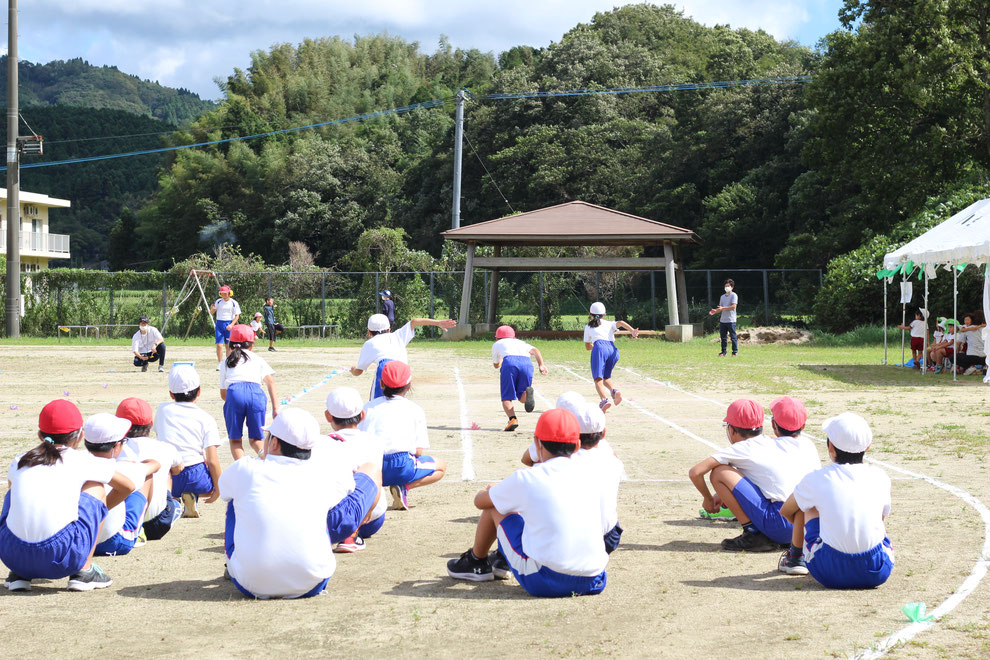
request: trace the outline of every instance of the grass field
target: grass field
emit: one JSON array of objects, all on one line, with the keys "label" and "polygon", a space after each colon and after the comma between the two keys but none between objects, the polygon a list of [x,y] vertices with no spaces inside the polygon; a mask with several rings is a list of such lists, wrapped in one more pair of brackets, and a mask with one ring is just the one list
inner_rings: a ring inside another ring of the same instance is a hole
[{"label": "grass field", "polygon": [[[731,657],[844,657],[883,651],[891,658],[990,657],[990,581],[982,579],[990,559],[988,493],[988,392],[978,378],[924,377],[910,370],[880,366],[882,347],[834,338],[806,345],[741,347],[739,358],[716,358],[717,346],[702,338],[686,344],[623,339],[616,379],[628,401],[608,414],[608,436],[631,478],[620,487],[619,512],[625,534],[608,567],[608,586],[601,596],[548,601],[530,598],[514,583],[459,583],[446,577],[445,562],[470,547],[477,515],[470,501],[479,486],[515,471],[539,414],[562,392],[574,389],[593,399],[583,344],[573,341],[537,342],[552,371],[536,380],[537,409],[514,434],[500,432],[504,423],[488,342],[443,343],[418,340],[409,347],[415,383],[410,397],[426,409],[433,453],[448,460],[448,475],[438,485],[412,492],[410,512],[390,512],[385,526],[360,554],[340,556],[326,595],[310,600],[253,602],[242,597],[223,576],[222,506],[207,505],[200,520],[179,520],[169,535],[126,556],[98,560],[116,582],[107,590],[82,595],[66,592],[64,581],[40,583],[28,595],[0,591],[0,620],[5,624],[0,646],[4,656],[233,657],[279,654],[306,657],[334,655],[459,657],[534,656]],[[702,441],[724,445],[723,406],[736,397],[751,396],[765,405],[784,392],[804,400],[811,414],[807,432],[819,439],[822,420],[845,409],[863,414],[874,428],[875,442],[870,454],[893,479],[893,505],[887,528],[898,560],[890,581],[875,591],[825,591],[812,580],[776,573],[777,555],[720,553],[719,540],[739,533],[736,525],[698,520],[700,498],[686,477],[689,468],[713,450]],[[165,374],[142,373],[130,366],[128,342],[63,341],[60,345],[27,339],[0,343],[0,464],[32,445],[40,406],[63,395],[77,402],[85,415],[111,410],[126,396],[142,396],[155,405],[167,397]],[[352,365],[361,343],[295,341],[269,355],[282,397],[322,418],[323,398],[342,383],[367,391],[371,377],[339,375],[318,387],[329,371]],[[200,404],[223,424],[211,343],[169,341],[168,359],[195,359],[205,385]],[[900,607],[921,600],[940,618],[911,628]]]}]

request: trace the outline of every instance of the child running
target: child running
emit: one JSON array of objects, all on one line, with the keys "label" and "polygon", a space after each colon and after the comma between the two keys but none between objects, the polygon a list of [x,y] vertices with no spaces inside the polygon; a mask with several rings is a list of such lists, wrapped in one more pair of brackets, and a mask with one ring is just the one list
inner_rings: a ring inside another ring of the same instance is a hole
[{"label": "child running", "polygon": [[267,404],[261,385],[265,383],[271,403],[273,417],[278,415],[279,409],[273,370],[265,359],[253,352],[254,333],[248,325],[234,325],[230,332],[230,353],[221,364],[220,383],[220,395],[224,401],[223,412],[232,456],[236,461],[245,455],[242,441],[245,422],[247,423],[249,443],[256,452],[260,454],[263,438],[262,427],[265,423]]},{"label": "child running", "polygon": [[368,339],[363,345],[356,364],[349,369],[352,375],[359,376],[377,362],[377,369],[371,388],[370,401],[382,396],[381,378],[384,365],[393,360],[409,363],[406,347],[415,336],[415,328],[423,326],[439,327],[443,332],[456,326],[456,321],[451,319],[437,320],[426,318],[414,318],[395,332],[391,332],[388,317],[382,314],[375,314],[368,318]]},{"label": "child running", "polygon": [[[808,416],[802,403],[795,399],[785,397],[775,400],[772,407],[774,438],[763,436],[764,410],[757,402],[746,399],[735,400],[728,408],[724,421],[726,425],[725,432],[731,447],[720,450],[690,469],[689,477],[703,497],[702,508],[711,515],[719,512],[722,506],[726,506],[741,524],[744,531],[739,537],[722,540],[721,549],[731,552],[772,552],[788,546],[792,540],[793,527],[780,513],[781,507],[800,479],[821,466],[816,448],[810,440],[799,437]],[[709,490],[704,478],[709,473],[715,496]]]},{"label": "child running", "polygon": [[533,371],[530,355],[536,358],[542,376],[549,373],[539,350],[525,342],[515,338],[515,331],[511,326],[501,325],[495,332],[496,341],[492,347],[492,358],[495,369],[500,370],[501,403],[504,411],[509,419],[504,431],[511,432],[518,428],[518,421],[514,409],[514,401],[517,400],[524,404],[525,412],[530,413],[535,409],[535,395],[532,387]]},{"label": "child running", "polygon": [[[584,330],[584,341],[587,350],[591,351],[591,370],[597,392],[600,399],[599,406],[604,413],[613,405],[619,405],[622,400],[621,392],[613,386],[612,373],[619,358],[619,352],[614,342],[616,327],[629,331],[634,339],[638,337],[639,331],[624,321],[613,322],[604,319],[607,310],[602,302],[594,302],[590,309],[589,321]],[[608,402],[611,395],[612,403]]]},{"label": "child running", "polygon": [[844,412],[825,421],[823,426],[827,439],[827,447],[832,463],[803,477],[780,511],[798,528],[804,530],[804,556],[808,572],[826,588],[845,589],[872,588],[884,583],[888,578],[894,565],[893,551],[883,523],[891,508],[891,482],[887,474],[877,467],[863,464],[863,456],[872,443],[872,433],[865,419],[851,412]]},{"label": "child running", "polygon": [[[539,462],[534,467],[521,469],[498,483],[490,485],[475,494],[474,503],[481,513],[473,545],[458,558],[447,562],[447,571],[451,578],[474,581],[488,581],[513,574],[521,586],[531,595],[541,597],[564,597],[600,594],[605,587],[608,556],[603,543],[599,494],[596,489],[588,487],[586,467],[580,461],[571,458],[580,446],[578,422],[569,411],[552,408],[542,414],[537,423],[535,433]],[[493,558],[489,553],[497,539],[499,553]]]},{"label": "child running", "polygon": [[[135,484],[118,470],[115,463],[97,458],[77,449],[83,438],[83,420],[79,409],[68,400],[60,399],[48,403],[41,411],[39,418],[39,445],[15,457],[8,471],[9,488],[4,498],[0,521],[0,559],[10,571],[4,583],[9,591],[30,591],[32,579],[58,580],[69,576],[68,590],[85,591],[111,586],[112,580],[92,560],[100,528],[110,508],[120,504],[135,488]],[[104,484],[110,484],[113,489],[108,498]]]},{"label": "child running", "polygon": [[199,518],[198,499],[200,495],[207,495],[206,503],[212,503],[219,497],[218,482],[221,472],[217,449],[220,443],[218,429],[215,419],[194,403],[201,393],[200,376],[191,365],[175,365],[169,373],[169,390],[172,401],[160,404],[154,418],[155,430],[157,439],[174,447],[183,466],[172,478],[172,494],[181,498],[184,506],[182,517]]},{"label": "child running", "polygon": [[[220,363],[223,359],[225,354],[229,354],[230,329],[237,321],[241,313],[239,303],[232,298],[232,289],[228,286],[221,286],[219,290],[219,297],[211,307],[211,312],[216,313],[215,328],[215,340],[218,365],[217,370],[220,371]],[[226,346],[226,353],[223,351]]]},{"label": "child running", "polygon": [[404,362],[395,360],[388,362],[382,370],[381,379],[383,395],[365,404],[364,409],[366,416],[357,428],[380,438],[383,443],[382,485],[389,487],[393,499],[391,508],[395,510],[405,510],[409,508],[407,494],[409,489],[430,485],[442,479],[445,473],[446,465],[444,459],[423,455],[423,451],[429,447],[425,413],[422,408],[405,397],[411,386],[411,368]]}]

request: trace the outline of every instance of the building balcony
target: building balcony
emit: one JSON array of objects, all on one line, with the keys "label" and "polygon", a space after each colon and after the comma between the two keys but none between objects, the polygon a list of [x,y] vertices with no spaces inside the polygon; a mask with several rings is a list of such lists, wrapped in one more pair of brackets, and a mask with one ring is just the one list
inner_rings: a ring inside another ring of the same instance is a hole
[{"label": "building balcony", "polygon": [[[70,258],[70,236],[61,234],[34,232],[22,232],[20,236],[20,255],[25,256],[55,258]],[[6,234],[4,231],[0,236],[0,252],[6,253],[7,244]]]}]

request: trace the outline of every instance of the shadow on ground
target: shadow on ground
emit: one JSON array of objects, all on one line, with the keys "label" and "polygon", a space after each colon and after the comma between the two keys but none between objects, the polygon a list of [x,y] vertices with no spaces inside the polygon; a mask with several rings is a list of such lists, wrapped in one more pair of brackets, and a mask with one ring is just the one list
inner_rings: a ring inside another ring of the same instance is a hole
[{"label": "shadow on ground", "polygon": [[532,598],[514,581],[493,580],[493,581],[472,583],[447,577],[405,581],[397,584],[384,594],[423,598],[437,598],[483,600],[523,600]]},{"label": "shadow on ground", "polygon": [[[881,387],[934,387],[953,384],[951,374],[938,374],[930,373],[923,375],[918,370],[890,365],[818,365],[804,364],[795,366],[802,371],[850,385]],[[982,378],[976,375],[960,376],[955,384],[959,386],[983,387]]]},{"label": "shadow on ground", "polygon": [[116,592],[120,595],[131,598],[198,602],[239,600],[245,598],[230,581],[219,576],[210,580],[179,580],[169,581],[158,584],[151,584],[123,587]]},{"label": "shadow on ground", "polygon": [[719,577],[708,580],[684,580],[681,584],[694,587],[705,587],[721,589],[725,588],[752,591],[766,591],[825,590],[814,579],[808,576],[788,576],[774,570],[769,572],[746,575],[736,575]]}]

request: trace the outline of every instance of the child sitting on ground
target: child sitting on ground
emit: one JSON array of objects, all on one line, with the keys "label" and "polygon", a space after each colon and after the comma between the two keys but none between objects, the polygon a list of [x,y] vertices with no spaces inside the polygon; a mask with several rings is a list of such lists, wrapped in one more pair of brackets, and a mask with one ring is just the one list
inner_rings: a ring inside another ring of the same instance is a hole
[{"label": "child sitting on ground", "polygon": [[[537,422],[535,436],[539,462],[534,467],[521,469],[500,482],[488,486],[476,494],[474,504],[481,512],[473,546],[457,558],[447,562],[447,571],[452,578],[474,581],[485,581],[507,577],[510,571],[529,595],[544,597],[564,597],[600,594],[606,586],[608,557],[602,539],[600,495],[596,488],[588,488],[586,466],[571,457],[580,447],[578,422],[570,411],[551,409],[543,413]],[[499,553],[494,559],[488,554],[497,539]]]},{"label": "child sitting on ground", "polygon": [[218,482],[221,472],[217,448],[220,442],[217,424],[214,418],[195,404],[201,392],[199,375],[191,365],[174,365],[169,374],[169,390],[172,401],[160,405],[155,416],[155,432],[158,439],[173,446],[178,453],[184,468],[172,477],[172,494],[181,498],[184,506],[183,518],[199,518],[198,499],[200,495],[206,495],[205,503],[212,503],[219,497]]},{"label": "child sitting on ground", "polygon": [[865,419],[850,411],[824,421],[823,428],[827,437],[827,447],[832,463],[805,476],[798,484],[780,511],[797,528],[804,530],[805,560],[809,573],[826,588],[872,588],[884,583],[888,579],[894,564],[893,551],[883,523],[890,510],[890,477],[878,467],[863,464],[863,457],[872,442],[872,433]]},{"label": "child sitting on ground", "polygon": [[[703,497],[702,507],[709,513],[717,513],[724,504],[742,525],[743,532],[740,536],[721,541],[722,550],[733,552],[770,552],[789,546],[794,528],[780,514],[781,506],[801,478],[822,465],[812,441],[799,437],[808,416],[802,403],[789,397],[784,397],[772,403],[774,439],[763,436],[764,412],[762,406],[752,400],[740,399],[730,404],[724,420],[730,447],[720,450],[690,469],[689,477]],[[708,473],[716,495],[710,493],[704,478]]]},{"label": "child sitting on ground", "polygon": [[383,395],[365,404],[364,409],[366,416],[357,428],[380,438],[383,443],[382,484],[389,487],[393,499],[391,508],[395,510],[405,510],[409,508],[407,494],[409,489],[430,485],[442,479],[445,473],[446,465],[444,459],[423,455],[423,451],[429,448],[425,413],[422,408],[405,397],[411,386],[411,368],[404,362],[396,360],[387,363],[380,373]]}]

